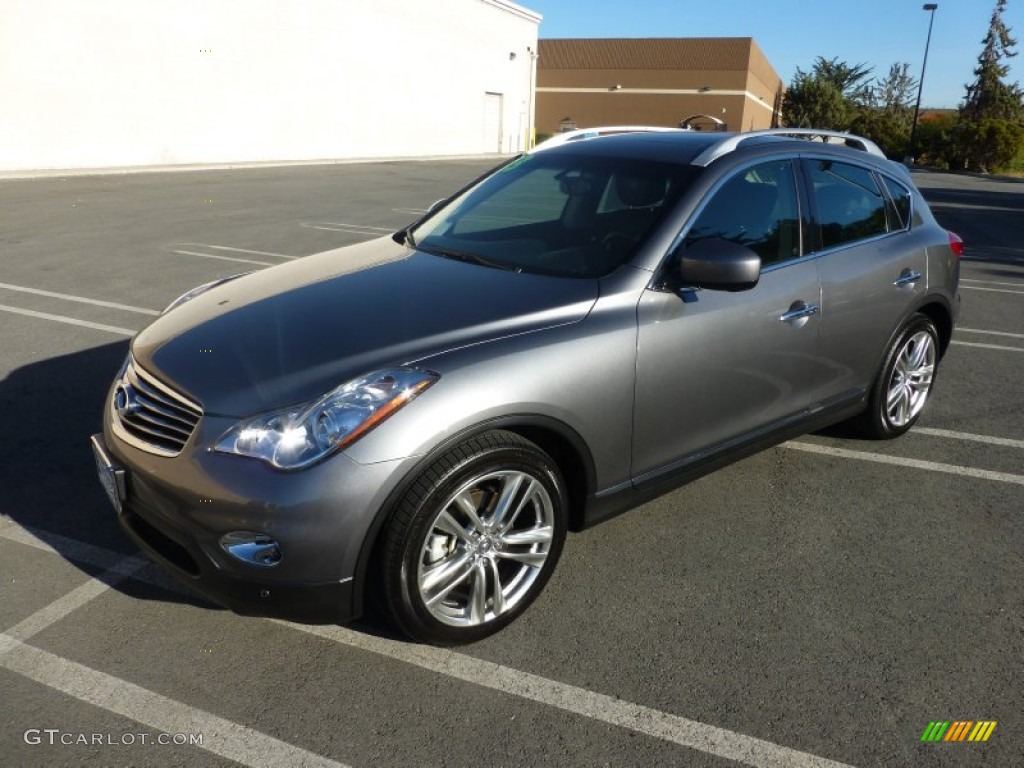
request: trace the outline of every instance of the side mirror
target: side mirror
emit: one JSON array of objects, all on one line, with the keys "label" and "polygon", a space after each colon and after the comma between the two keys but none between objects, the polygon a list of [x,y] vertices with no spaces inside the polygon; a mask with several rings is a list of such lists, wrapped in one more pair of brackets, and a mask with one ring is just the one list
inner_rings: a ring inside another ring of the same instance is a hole
[{"label": "side mirror", "polygon": [[758,283],[761,267],[761,257],[750,249],[734,242],[717,238],[705,238],[680,249],[672,269],[672,277],[677,284],[714,290],[735,291],[749,290]]}]

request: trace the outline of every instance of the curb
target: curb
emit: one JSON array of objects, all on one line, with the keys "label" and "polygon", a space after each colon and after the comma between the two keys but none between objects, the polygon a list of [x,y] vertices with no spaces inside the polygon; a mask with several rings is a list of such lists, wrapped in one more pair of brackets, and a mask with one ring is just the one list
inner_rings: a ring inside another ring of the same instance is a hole
[{"label": "curb", "polygon": [[0,170],[0,181],[8,180],[139,174],[150,173],[170,173],[217,170],[243,170],[269,168],[389,163],[406,162],[422,162],[490,160],[496,163],[507,159],[511,155],[497,154],[480,154],[475,155],[411,156],[352,158],[276,161],[255,161],[112,167],[96,168],[46,169]]}]

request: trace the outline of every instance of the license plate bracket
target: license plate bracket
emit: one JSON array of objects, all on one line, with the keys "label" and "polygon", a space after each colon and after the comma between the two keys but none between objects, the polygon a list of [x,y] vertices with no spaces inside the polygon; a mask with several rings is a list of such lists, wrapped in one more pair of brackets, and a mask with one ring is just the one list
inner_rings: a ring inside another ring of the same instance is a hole
[{"label": "license plate bracket", "polygon": [[123,503],[127,497],[127,470],[115,464],[107,453],[101,435],[93,435],[90,439],[95,460],[98,478],[114,508],[119,514],[122,510]]}]

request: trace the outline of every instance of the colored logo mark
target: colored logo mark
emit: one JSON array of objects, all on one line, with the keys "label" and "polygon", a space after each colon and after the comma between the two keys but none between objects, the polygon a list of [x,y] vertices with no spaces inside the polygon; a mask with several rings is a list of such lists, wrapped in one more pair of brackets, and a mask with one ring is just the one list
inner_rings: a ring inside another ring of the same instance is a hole
[{"label": "colored logo mark", "polygon": [[928,724],[921,737],[921,742],[961,742],[965,741],[976,742],[988,741],[998,721],[933,721]]}]

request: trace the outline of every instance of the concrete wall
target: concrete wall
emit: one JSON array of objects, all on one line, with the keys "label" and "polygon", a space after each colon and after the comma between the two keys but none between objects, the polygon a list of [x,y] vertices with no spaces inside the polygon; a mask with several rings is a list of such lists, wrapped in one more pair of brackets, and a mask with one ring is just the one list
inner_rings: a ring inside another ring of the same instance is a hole
[{"label": "concrete wall", "polygon": [[[539,15],[504,0],[147,0],[0,0],[0,170],[99,167],[514,152],[525,147],[533,84]],[[501,95],[501,128],[487,124],[487,93]]]}]

